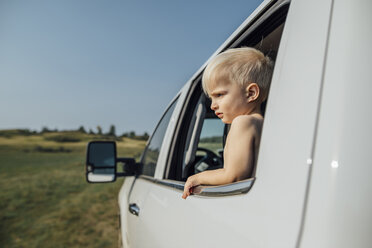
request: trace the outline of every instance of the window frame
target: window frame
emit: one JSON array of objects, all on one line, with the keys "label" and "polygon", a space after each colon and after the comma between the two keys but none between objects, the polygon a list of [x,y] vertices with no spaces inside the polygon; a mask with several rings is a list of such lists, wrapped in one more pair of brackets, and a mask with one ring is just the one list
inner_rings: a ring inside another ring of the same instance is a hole
[{"label": "window frame", "polygon": [[[248,193],[255,181],[255,178],[248,178],[250,179],[243,180],[229,184],[214,186],[199,186],[195,187],[193,194],[197,196],[206,197],[213,197],[230,196]],[[184,186],[184,182],[168,179],[158,179],[145,175],[140,175],[141,178],[156,184],[172,188],[178,191],[183,192]]]},{"label": "window frame", "polygon": [[188,166],[194,162],[196,156],[197,146],[203,125],[204,119],[206,113],[205,104],[205,96],[201,95],[194,109],[190,123],[193,123],[193,128],[189,128],[187,132],[186,138],[186,142],[184,148],[184,158],[182,161],[182,168],[181,177],[184,178],[185,171],[186,171]]},{"label": "window frame", "polygon": [[[168,126],[167,126],[163,136],[162,139],[161,144],[159,148],[159,153],[157,157],[156,165],[155,166],[154,173],[152,176],[144,174],[143,175],[144,161],[145,158],[151,143],[154,137],[154,135],[157,132],[160,125],[163,121],[165,117],[169,112],[168,112],[172,107],[174,108],[172,112],[171,114],[170,112],[170,120],[172,116],[177,105],[179,99],[179,95],[177,95],[171,102],[168,106],[164,112],[162,116],[158,122],[151,136],[148,141],[146,146],[141,156],[140,161],[141,167],[141,171],[140,176],[143,176],[154,177],[156,170],[157,165],[160,154],[161,148],[163,144],[165,136],[166,131],[167,133]],[[168,124],[169,126],[169,122],[168,120]]]}]

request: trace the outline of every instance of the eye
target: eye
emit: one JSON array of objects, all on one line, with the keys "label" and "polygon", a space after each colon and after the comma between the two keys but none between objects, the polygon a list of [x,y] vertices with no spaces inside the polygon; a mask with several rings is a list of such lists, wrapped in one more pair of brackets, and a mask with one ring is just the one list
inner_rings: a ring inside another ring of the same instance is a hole
[{"label": "eye", "polygon": [[225,95],[227,93],[223,91],[220,92],[215,92],[211,94],[211,98],[219,98]]}]

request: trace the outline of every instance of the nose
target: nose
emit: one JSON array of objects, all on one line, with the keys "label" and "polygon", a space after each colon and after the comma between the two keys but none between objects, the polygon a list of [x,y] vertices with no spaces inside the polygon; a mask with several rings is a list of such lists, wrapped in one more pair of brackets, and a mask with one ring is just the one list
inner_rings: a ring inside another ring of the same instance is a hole
[{"label": "nose", "polygon": [[217,106],[216,102],[212,101],[211,104],[211,109],[214,111],[218,109],[218,104]]}]

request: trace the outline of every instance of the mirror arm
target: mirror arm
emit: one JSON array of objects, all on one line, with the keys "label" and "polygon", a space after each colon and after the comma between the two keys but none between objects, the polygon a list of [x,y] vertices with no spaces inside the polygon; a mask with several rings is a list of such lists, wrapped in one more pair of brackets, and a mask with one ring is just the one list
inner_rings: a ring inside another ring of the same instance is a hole
[{"label": "mirror arm", "polygon": [[135,163],[135,175],[137,176],[141,174],[142,172],[143,164],[141,163]]},{"label": "mirror arm", "polygon": [[135,164],[135,159],[131,158],[116,158],[116,162],[120,162],[126,164]]},{"label": "mirror arm", "polygon": [[118,177],[132,176],[139,175],[142,167],[141,168],[141,163],[136,163],[135,159],[131,158],[116,158],[116,162],[119,162],[124,164],[123,166],[129,170],[129,172],[117,172],[116,175]]},{"label": "mirror arm", "polygon": [[133,176],[133,173],[127,173],[117,172],[116,175],[116,177],[122,177],[129,176]]}]

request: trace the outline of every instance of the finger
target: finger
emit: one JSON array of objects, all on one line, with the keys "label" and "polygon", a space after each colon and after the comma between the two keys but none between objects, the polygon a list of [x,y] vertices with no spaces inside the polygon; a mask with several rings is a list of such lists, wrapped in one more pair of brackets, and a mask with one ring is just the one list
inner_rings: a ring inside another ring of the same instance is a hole
[{"label": "finger", "polygon": [[182,197],[184,199],[186,199],[188,195],[186,194],[189,192],[185,191],[184,190]]}]

